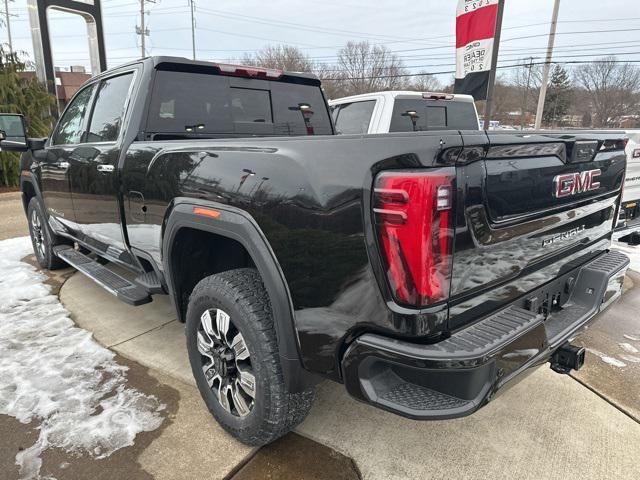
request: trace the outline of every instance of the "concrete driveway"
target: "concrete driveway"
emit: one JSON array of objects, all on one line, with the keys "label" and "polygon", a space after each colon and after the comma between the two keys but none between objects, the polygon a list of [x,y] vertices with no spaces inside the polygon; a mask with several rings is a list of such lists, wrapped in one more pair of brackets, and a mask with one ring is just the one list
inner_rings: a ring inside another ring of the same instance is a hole
[{"label": "concrete driveway", "polygon": [[[352,458],[366,479],[491,478],[636,479],[640,477],[640,464],[636,456],[640,449],[640,426],[637,421],[569,376],[561,376],[544,367],[516,385],[473,416],[447,422],[416,422],[398,417],[355,401],[346,394],[342,386],[329,382],[321,383],[316,403],[309,417],[298,429],[298,433],[334,449]],[[187,358],[183,327],[175,318],[167,297],[157,296],[151,304],[135,308],[117,301],[109,294],[79,274],[75,274],[62,287],[60,298],[78,325],[93,332],[96,339],[125,357],[190,385],[194,384]],[[638,396],[640,385],[635,375],[627,387]],[[640,289],[631,288],[625,295],[640,299]],[[219,441],[217,434],[210,442]]]}]

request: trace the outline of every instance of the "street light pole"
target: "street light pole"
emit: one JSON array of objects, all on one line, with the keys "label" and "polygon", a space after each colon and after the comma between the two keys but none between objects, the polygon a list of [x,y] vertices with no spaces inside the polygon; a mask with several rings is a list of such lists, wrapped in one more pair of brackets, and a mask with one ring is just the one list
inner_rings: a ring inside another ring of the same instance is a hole
[{"label": "street light pole", "polygon": [[192,41],[192,57],[194,61],[196,58],[195,31],[195,22],[194,11],[195,9],[194,0],[189,0],[191,15],[191,19]]},{"label": "street light pole", "polygon": [[555,39],[560,0],[555,0],[554,5],[551,24],[546,56],[543,72],[543,76],[541,85],[540,94],[538,100],[535,123],[535,129],[540,129],[541,125],[544,108],[544,105],[546,97],[547,86]]},{"label": "street light pole", "polygon": [[503,17],[505,2],[504,0],[498,0],[498,9],[496,19],[496,23],[494,39],[493,52],[491,60],[491,68],[489,74],[489,79],[487,91],[486,100],[484,111],[484,129],[487,130],[490,128],[490,124],[493,112],[493,108],[495,87],[496,74],[498,57]]}]

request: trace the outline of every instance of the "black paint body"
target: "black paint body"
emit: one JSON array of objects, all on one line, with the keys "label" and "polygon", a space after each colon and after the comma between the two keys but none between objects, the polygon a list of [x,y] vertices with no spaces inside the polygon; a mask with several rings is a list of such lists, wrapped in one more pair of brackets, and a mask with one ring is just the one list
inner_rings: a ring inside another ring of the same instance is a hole
[{"label": "black paint body", "polygon": [[[23,168],[31,168],[54,228],[102,255],[133,270],[142,270],[141,257],[169,276],[170,262],[163,240],[176,203],[229,206],[252,218],[275,256],[289,294],[293,313],[293,337],[303,369],[340,381],[342,356],[353,340],[365,333],[418,343],[434,343],[504,307],[560,275],[608,250],[626,164],[624,150],[600,150],[594,161],[570,163],[567,158],[576,140],[617,140],[617,135],[597,132],[576,134],[531,132],[520,134],[446,131],[403,134],[205,139],[154,141],[145,138],[144,128],[155,67],[162,59],[155,58],[118,69],[137,71],[123,131],[118,141],[103,145],[83,144],[68,151],[51,148],[25,156]],[[454,250],[451,277],[451,299],[423,310],[405,308],[394,302],[383,269],[371,220],[371,191],[375,175],[382,170],[432,168],[450,167],[456,171]],[[600,189],[560,200],[553,196],[554,175],[589,170],[601,168]],[[95,164],[112,164],[116,170],[111,176],[96,172]],[[63,156],[72,164],[66,172],[56,170],[55,163]],[[547,240],[573,228],[577,233],[555,241]],[[242,179],[247,169],[255,175]]]}]

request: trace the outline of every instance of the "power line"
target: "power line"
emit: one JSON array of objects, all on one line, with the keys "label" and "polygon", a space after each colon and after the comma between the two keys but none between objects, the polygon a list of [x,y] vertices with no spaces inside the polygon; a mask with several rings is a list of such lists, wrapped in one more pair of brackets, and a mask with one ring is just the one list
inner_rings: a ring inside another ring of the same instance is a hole
[{"label": "power line", "polygon": [[[428,72],[386,75],[367,76],[347,77],[337,77],[333,78],[327,77],[321,79],[324,81],[355,80],[381,79],[396,78],[402,78],[428,76],[451,74],[455,73],[455,70]],[[617,64],[623,63],[634,64],[640,63],[640,60],[616,61],[603,60],[601,61],[596,60],[594,61],[570,61],[558,62],[552,61],[551,64],[559,65],[603,63],[609,63],[609,62]],[[526,67],[545,64],[545,62],[534,62],[532,63],[524,63],[509,65],[500,65],[495,68],[499,69],[511,69],[526,66]]]},{"label": "power line", "polygon": [[[448,63],[417,65],[400,66],[401,68],[408,69],[413,69],[437,67],[455,66],[455,62],[448,62]],[[553,58],[565,58],[572,59],[588,57],[599,57],[599,58],[611,56],[611,54],[585,54],[557,56]],[[621,52],[617,55],[640,55],[640,50],[635,52]],[[344,71],[341,68],[336,68],[332,69],[325,70],[331,72]],[[384,69],[397,68],[397,66],[390,66],[386,67],[380,67],[380,69]],[[528,57],[532,59],[541,59],[545,57]],[[506,60],[508,61],[512,61],[516,59]],[[546,64],[546,62],[541,62],[541,64]],[[553,64],[555,62],[549,62],[549,64]],[[525,66],[529,66],[528,62]],[[625,62],[622,59],[621,62]],[[533,63],[535,66],[537,63]]]}]

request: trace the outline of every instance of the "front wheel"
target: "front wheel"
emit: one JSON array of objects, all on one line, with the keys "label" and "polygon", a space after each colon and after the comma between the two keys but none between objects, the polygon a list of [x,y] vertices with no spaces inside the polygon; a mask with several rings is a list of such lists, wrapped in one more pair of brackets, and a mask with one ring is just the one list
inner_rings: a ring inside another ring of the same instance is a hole
[{"label": "front wheel", "polygon": [[37,197],[32,197],[28,205],[27,214],[30,235],[34,252],[39,265],[43,268],[51,270],[56,270],[68,265],[53,253],[53,247],[61,243],[60,239],[52,233],[46,222],[44,211],[42,204]]},{"label": "front wheel", "polygon": [[219,423],[230,433],[244,443],[255,446],[270,443],[291,430],[305,418],[313,402],[314,389],[292,394],[286,390],[280,363],[276,335],[268,296],[258,272],[254,269],[243,268],[229,271],[207,277],[198,283],[191,294],[188,306],[186,327],[188,352],[193,374],[201,394],[210,411]]}]

